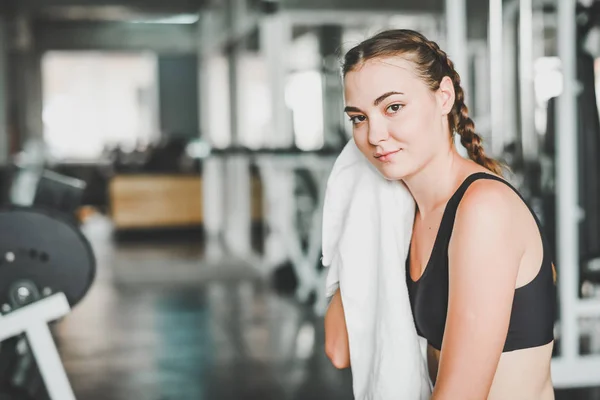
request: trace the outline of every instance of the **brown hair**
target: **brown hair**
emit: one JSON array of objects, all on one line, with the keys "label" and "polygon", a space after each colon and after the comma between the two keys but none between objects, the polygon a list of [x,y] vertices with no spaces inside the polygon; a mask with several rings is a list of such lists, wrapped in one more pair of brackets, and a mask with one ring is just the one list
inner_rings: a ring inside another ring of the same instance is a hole
[{"label": "brown hair", "polygon": [[378,58],[402,55],[416,66],[416,70],[422,80],[434,91],[439,89],[442,79],[446,76],[450,77],[453,83],[455,94],[455,102],[452,110],[448,117],[450,129],[460,135],[462,145],[466,148],[471,159],[494,173],[502,175],[502,164],[487,156],[484,151],[481,138],[475,131],[474,123],[468,115],[468,109],[464,102],[464,93],[460,84],[460,76],[455,70],[452,62],[436,43],[427,39],[420,33],[410,30],[399,29],[384,31],[362,42],[347,52],[343,60],[342,71],[344,76],[357,67],[367,61]]}]

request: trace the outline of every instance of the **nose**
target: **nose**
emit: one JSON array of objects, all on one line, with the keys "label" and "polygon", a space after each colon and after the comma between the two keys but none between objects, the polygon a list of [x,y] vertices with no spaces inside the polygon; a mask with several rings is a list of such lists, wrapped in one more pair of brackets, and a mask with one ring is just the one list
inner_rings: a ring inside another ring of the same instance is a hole
[{"label": "nose", "polygon": [[368,136],[369,143],[374,146],[378,145],[379,143],[388,139],[389,135],[387,124],[383,121],[379,121],[375,119],[370,119],[369,129]]}]

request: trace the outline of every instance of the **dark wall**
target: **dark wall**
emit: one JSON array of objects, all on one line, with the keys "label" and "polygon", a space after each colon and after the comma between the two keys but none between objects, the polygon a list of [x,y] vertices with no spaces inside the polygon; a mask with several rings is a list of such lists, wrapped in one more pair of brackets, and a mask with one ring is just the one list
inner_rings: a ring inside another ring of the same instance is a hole
[{"label": "dark wall", "polygon": [[161,130],[166,134],[171,134],[189,137],[195,137],[199,136],[198,99],[198,66],[196,55],[171,55],[158,57],[159,103]]},{"label": "dark wall", "polygon": [[196,54],[197,50],[197,26],[193,24],[140,24],[99,21],[95,22],[87,21],[37,21],[34,26],[35,46],[39,51],[52,50],[149,51],[167,55]]}]

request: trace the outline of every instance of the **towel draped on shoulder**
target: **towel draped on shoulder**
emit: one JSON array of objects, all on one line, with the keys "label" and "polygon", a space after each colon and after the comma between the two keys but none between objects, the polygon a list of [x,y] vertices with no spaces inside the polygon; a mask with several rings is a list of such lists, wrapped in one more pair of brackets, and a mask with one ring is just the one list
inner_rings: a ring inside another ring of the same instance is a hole
[{"label": "towel draped on shoulder", "polygon": [[322,262],[327,269],[326,296],[331,296],[340,288],[348,332],[354,396],[358,400],[428,400],[431,395],[431,382],[428,375],[425,352],[426,343],[417,334],[410,305],[406,280],[405,264],[409,249],[415,210],[414,200],[403,182],[386,180],[363,155],[351,138],[338,157],[328,179],[323,212]]}]

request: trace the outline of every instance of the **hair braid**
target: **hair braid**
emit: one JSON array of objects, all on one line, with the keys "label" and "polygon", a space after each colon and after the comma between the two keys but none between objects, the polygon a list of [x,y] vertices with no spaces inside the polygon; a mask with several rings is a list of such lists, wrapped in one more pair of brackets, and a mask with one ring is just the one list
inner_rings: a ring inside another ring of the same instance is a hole
[{"label": "hair braid", "polygon": [[460,76],[454,67],[454,64],[443,50],[434,42],[425,39],[424,45],[434,52],[436,57],[439,61],[447,70],[446,75],[450,77],[453,83],[455,94],[455,102],[451,113],[448,118],[451,129],[459,134],[461,143],[467,150],[469,158],[488,169],[497,174],[502,175],[502,166],[496,161],[486,156],[482,143],[482,138],[475,131],[475,124],[469,115],[468,108],[465,103],[465,96],[461,84],[461,80]]}]

